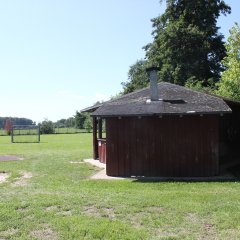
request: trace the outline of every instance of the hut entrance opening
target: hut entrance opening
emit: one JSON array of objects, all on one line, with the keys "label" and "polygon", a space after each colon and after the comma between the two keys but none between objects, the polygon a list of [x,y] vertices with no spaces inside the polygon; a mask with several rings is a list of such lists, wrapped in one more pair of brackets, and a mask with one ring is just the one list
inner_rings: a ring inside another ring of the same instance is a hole
[{"label": "hut entrance opening", "polygon": [[240,120],[240,106],[239,102],[234,102],[229,100],[225,100],[232,110],[232,114],[227,114],[220,118],[220,153],[219,151],[220,159],[219,157],[220,170],[223,172],[239,172],[240,166],[240,145],[239,141],[240,137],[240,128],[239,124]]},{"label": "hut entrance opening", "polygon": [[106,138],[104,134],[105,125],[105,121],[102,120],[102,118],[93,117],[93,147],[94,145],[93,151],[94,159],[99,159],[100,162],[105,163],[106,163]]}]

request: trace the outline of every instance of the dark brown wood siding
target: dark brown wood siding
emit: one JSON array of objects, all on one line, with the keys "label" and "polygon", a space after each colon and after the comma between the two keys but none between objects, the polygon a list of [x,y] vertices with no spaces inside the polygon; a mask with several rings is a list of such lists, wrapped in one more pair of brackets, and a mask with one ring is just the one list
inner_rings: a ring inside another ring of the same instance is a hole
[{"label": "dark brown wood siding", "polygon": [[106,118],[106,129],[107,143],[106,147],[107,175],[112,176],[161,176],[186,177],[213,176],[218,174],[218,154],[219,150],[218,143],[218,116],[209,115],[207,116],[188,116],[178,117],[180,116],[159,118],[157,117],[145,117],[139,118],[135,117],[115,118]]},{"label": "dark brown wood siding", "polygon": [[227,167],[232,167],[240,164],[240,123],[240,104],[229,101],[227,101],[227,103],[230,107],[232,110],[232,114],[227,114],[220,118],[220,137],[219,135],[220,141],[220,166],[222,165],[223,169]]}]

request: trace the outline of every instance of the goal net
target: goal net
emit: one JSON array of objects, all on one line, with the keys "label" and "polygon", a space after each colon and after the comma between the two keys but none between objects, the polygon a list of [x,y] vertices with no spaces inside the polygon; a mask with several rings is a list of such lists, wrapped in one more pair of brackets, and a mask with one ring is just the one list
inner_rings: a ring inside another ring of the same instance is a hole
[{"label": "goal net", "polygon": [[39,143],[40,141],[40,127],[37,125],[13,125],[11,133],[11,142],[14,143]]}]

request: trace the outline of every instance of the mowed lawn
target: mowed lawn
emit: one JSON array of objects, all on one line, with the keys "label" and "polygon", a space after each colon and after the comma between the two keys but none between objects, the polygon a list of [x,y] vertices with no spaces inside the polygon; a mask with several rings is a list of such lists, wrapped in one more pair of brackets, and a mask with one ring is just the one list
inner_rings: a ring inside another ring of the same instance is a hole
[{"label": "mowed lawn", "polygon": [[98,171],[96,167],[83,163],[72,163],[92,156],[92,134],[76,134],[74,135],[50,135],[41,136],[41,143],[27,144],[12,144],[9,137],[0,137],[0,154],[14,154],[25,158],[21,161],[0,162],[0,172],[9,172],[11,175],[7,182],[0,184],[0,239],[108,239],[207,239],[240,239],[240,186],[239,182],[186,183],[182,182],[142,182],[135,180],[90,180],[89,177]]}]

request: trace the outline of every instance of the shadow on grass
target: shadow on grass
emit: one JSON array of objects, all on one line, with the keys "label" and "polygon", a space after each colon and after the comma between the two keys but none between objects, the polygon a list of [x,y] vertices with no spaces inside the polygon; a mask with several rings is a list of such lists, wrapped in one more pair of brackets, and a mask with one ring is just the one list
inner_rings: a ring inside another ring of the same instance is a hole
[{"label": "shadow on grass", "polygon": [[239,177],[225,178],[217,178],[217,179],[213,177],[214,178],[205,177],[207,178],[200,177],[202,178],[167,178],[169,177],[155,178],[142,177],[140,178],[136,178],[131,182],[136,183],[150,183],[159,182],[168,183],[172,182],[187,183],[195,183],[214,182],[218,183],[225,182],[240,182],[240,178]]},{"label": "shadow on grass", "polygon": [[163,182],[185,182],[189,183],[194,182],[194,183],[199,182],[240,182],[240,165],[231,169],[228,169],[228,171],[223,173],[219,176],[207,177],[154,177],[140,176],[122,177],[124,178],[132,180],[133,183],[144,183]]},{"label": "shadow on grass", "polygon": [[200,182],[240,182],[240,165],[238,166],[228,170],[228,172],[225,172],[219,176],[207,177],[134,177],[133,183],[134,182],[142,183],[157,182],[189,182],[187,183],[195,182],[193,183]]},{"label": "shadow on grass", "polygon": [[221,170],[220,168],[220,174],[219,176],[205,177],[154,177],[140,176],[122,177],[132,180],[133,183],[143,183],[162,182],[185,182],[189,183],[194,182],[194,183],[199,182],[240,182],[240,164],[237,164],[237,165],[230,167],[227,169]]},{"label": "shadow on grass", "polygon": [[14,144],[23,144],[21,143],[28,144],[38,144],[47,143],[49,142],[45,142],[41,141],[42,142],[11,142]]}]

